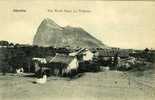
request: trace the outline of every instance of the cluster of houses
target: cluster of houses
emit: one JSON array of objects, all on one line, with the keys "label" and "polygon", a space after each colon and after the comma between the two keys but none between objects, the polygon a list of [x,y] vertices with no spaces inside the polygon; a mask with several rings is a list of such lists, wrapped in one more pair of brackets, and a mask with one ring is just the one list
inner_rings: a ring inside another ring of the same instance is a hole
[{"label": "cluster of houses", "polygon": [[[121,66],[121,60],[124,59],[128,59],[130,62],[131,58],[133,61],[134,59],[129,56],[129,51],[116,49],[105,49],[99,50],[95,52],[91,50],[85,48],[81,48],[77,50],[76,51],[65,54],[61,53],[62,54],[58,53],[57,52],[55,56],[49,56],[42,58],[32,58],[34,73],[38,76],[42,75],[42,73],[46,73],[48,75],[65,76],[71,76],[75,75],[82,70],[83,71],[99,70],[105,67],[111,67],[108,69],[110,69],[117,66],[117,67]],[[125,66],[129,67],[127,63]]]},{"label": "cluster of houses", "polygon": [[[6,72],[15,72],[20,74],[24,72],[25,73],[35,73],[35,74],[38,78],[39,79],[35,82],[41,83],[45,83],[46,81],[47,75],[49,76],[53,75],[58,76],[67,76],[72,77],[77,74],[83,72],[92,72],[108,70],[129,70],[135,67],[139,69],[136,64],[139,64],[140,66],[147,65],[149,66],[151,63],[155,61],[155,51],[150,51],[149,49],[141,50],[124,49],[114,48],[93,48],[89,49],[85,48],[77,48],[63,47],[59,48],[53,47],[42,47],[27,45],[22,45],[18,44],[14,45],[5,41],[1,41],[0,44],[0,72],[1,72],[5,75]],[[141,70],[145,67],[140,67]]]},{"label": "cluster of houses", "polygon": [[[8,64],[13,71],[11,72],[14,72],[14,68],[17,73],[26,72],[36,73],[34,74],[39,77],[40,77],[44,74],[48,75],[63,76],[72,76],[78,74],[76,73],[85,72],[89,72],[100,71],[104,69],[113,70],[129,69],[133,65],[134,65],[138,57],[134,57],[135,53],[134,50],[130,49],[109,48],[93,48],[89,49],[85,48],[75,48],[75,49],[67,47],[62,48],[58,48],[48,47],[48,48],[32,46],[22,45],[17,45],[13,46],[7,45],[6,47],[4,46],[1,47],[1,52],[3,52],[0,58],[5,58],[1,60],[0,61],[7,61],[6,65]],[[6,51],[6,55],[10,55],[5,57],[4,56],[4,51]],[[5,44],[9,44],[7,43],[2,43]],[[9,60],[10,61],[12,62],[10,64]]]},{"label": "cluster of houses", "polygon": [[66,76],[71,75],[78,73],[79,63],[81,62],[88,61],[92,61],[93,59],[94,54],[89,50],[87,49],[80,49],[76,51],[68,54],[62,54],[56,53],[56,55],[52,57],[50,56],[43,58],[32,58],[32,60],[34,64],[34,69],[35,73],[40,75],[41,73],[46,72],[48,74],[53,74],[57,76]]}]

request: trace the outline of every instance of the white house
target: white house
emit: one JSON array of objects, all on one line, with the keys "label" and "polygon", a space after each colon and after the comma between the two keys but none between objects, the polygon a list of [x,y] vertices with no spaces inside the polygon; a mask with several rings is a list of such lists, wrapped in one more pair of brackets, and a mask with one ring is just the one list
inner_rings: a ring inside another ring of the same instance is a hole
[{"label": "white house", "polygon": [[75,56],[82,55],[82,60],[84,61],[88,61],[93,59],[94,54],[88,49],[83,48],[83,49],[78,50],[77,52],[73,52],[68,55],[71,56]]},{"label": "white house", "polygon": [[86,49],[83,54],[85,54],[83,56],[83,60],[86,61],[92,60],[94,55],[90,50]]},{"label": "white house", "polygon": [[72,70],[77,70],[78,66],[78,61],[76,57],[74,57],[70,62],[68,65],[67,70],[69,72]]},{"label": "white house", "polygon": [[73,70],[76,71],[77,71],[77,70],[79,66],[78,65],[78,61],[76,57],[75,56],[71,56],[60,54],[56,54],[56,56],[52,58],[49,62],[50,65],[48,65],[52,67],[51,68],[56,75],[60,74],[58,75],[68,74],[72,72]]}]

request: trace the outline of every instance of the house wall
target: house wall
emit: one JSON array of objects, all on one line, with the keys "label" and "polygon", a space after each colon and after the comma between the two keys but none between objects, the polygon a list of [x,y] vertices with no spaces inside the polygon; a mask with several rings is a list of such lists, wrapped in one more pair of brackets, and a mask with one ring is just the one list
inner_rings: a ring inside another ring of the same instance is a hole
[{"label": "house wall", "polygon": [[67,70],[73,70],[78,68],[78,61],[75,57],[68,66]]},{"label": "house wall", "polygon": [[39,71],[40,67],[39,68],[39,63],[37,62],[34,63],[35,71],[35,72]]},{"label": "house wall", "polygon": [[86,51],[84,56],[83,59],[85,61],[92,60],[93,59],[93,55],[95,55],[90,51]]}]

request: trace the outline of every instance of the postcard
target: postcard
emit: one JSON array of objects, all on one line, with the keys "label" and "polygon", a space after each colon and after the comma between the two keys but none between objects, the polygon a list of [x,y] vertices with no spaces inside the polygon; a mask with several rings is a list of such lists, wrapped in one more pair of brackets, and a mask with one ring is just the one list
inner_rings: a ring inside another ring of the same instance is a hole
[{"label": "postcard", "polygon": [[155,97],[155,2],[150,0],[149,1],[141,0],[136,1],[120,0],[60,0],[56,1],[52,0],[0,0],[0,77],[0,100],[153,100]]}]

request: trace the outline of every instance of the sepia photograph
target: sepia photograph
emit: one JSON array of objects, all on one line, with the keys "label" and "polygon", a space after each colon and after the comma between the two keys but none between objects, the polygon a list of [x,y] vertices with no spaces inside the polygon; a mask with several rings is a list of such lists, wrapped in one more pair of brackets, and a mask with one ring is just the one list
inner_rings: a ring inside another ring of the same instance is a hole
[{"label": "sepia photograph", "polygon": [[155,1],[151,0],[147,1],[143,0],[81,0],[56,0],[58,1],[50,0],[0,0],[0,78],[0,100],[154,100],[155,96]]}]

